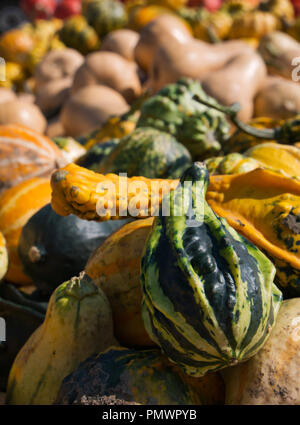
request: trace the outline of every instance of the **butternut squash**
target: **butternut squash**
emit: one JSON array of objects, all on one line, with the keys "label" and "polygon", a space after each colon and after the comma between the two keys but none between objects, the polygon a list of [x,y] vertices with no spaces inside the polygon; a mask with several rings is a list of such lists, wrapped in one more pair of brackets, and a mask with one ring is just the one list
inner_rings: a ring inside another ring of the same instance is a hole
[{"label": "butternut squash", "polygon": [[104,294],[87,275],[81,273],[80,277],[75,277],[59,286],[51,296],[44,323],[34,332],[18,354],[11,369],[8,382],[6,404],[39,405],[50,405],[55,401],[62,382],[65,377],[77,368],[80,363],[93,354],[103,351],[109,347],[116,344],[113,334],[113,328],[110,305]]},{"label": "butternut squash", "polygon": [[294,81],[285,79],[281,77],[268,77],[263,86],[258,92],[254,102],[254,113],[256,117],[263,116],[278,120],[283,119],[291,118],[300,113],[300,85]]},{"label": "butternut squash", "polygon": [[228,106],[236,102],[240,102],[241,108],[238,117],[243,121],[247,121],[253,116],[253,101],[257,92],[261,87],[267,74],[265,65],[259,54],[254,53],[244,53],[236,56],[229,60],[223,68],[215,71],[206,77],[203,81],[203,87],[206,92],[223,104]]},{"label": "butternut squash", "polygon": [[148,86],[152,92],[156,92],[166,85],[175,82],[182,77],[187,77],[202,80],[212,72],[222,68],[230,59],[239,54],[254,52],[254,49],[244,42],[239,40],[225,41],[221,43],[213,45],[200,40],[192,39],[181,43],[174,39],[169,39],[167,43],[160,46],[157,50],[155,54],[150,72],[149,82]]}]

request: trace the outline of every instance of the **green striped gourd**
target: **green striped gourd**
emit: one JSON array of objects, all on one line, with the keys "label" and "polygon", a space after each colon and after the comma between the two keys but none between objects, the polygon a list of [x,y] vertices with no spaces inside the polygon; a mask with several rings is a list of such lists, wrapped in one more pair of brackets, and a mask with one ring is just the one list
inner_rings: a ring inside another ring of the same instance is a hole
[{"label": "green striped gourd", "polygon": [[[151,337],[162,349],[169,359],[184,369],[187,374],[194,376],[203,376],[206,372],[218,370],[249,359],[263,346],[273,326],[281,301],[281,292],[273,283],[276,268],[259,249],[239,234],[222,218],[217,216],[205,201],[205,196],[209,182],[207,167],[201,163],[194,163],[184,174],[178,187],[170,195],[170,215],[161,215],[156,218],[144,250],[141,262],[141,278],[143,293],[143,317],[146,329]],[[180,206],[183,202],[184,206],[181,213]]]},{"label": "green striped gourd", "polygon": [[86,10],[84,11],[84,15],[88,22],[95,30],[100,38],[102,38],[111,31],[124,27],[127,22],[127,14],[124,5],[120,2],[116,0],[94,0],[87,4]]}]

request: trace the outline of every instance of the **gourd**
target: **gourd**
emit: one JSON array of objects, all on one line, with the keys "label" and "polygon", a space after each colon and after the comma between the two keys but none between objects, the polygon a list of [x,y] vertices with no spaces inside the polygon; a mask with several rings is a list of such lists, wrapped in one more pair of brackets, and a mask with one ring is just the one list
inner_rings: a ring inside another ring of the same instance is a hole
[{"label": "gourd", "polygon": [[293,68],[292,61],[294,57],[299,57],[300,53],[300,46],[299,42],[289,35],[280,31],[275,31],[265,35],[260,41],[258,48],[258,51],[264,60],[267,66],[269,75],[278,75],[288,79],[291,79]]},{"label": "gourd", "polygon": [[90,26],[85,18],[81,15],[76,15],[70,17],[64,21],[64,25],[59,32],[59,36],[62,41],[67,47],[75,49],[84,55],[94,51],[98,50],[100,46],[100,40],[94,28]]},{"label": "gourd", "polygon": [[103,159],[109,155],[115,148],[119,144],[120,140],[118,139],[113,139],[105,141],[94,144],[88,149],[84,155],[77,159],[76,164],[80,166],[91,170],[99,173],[99,167]]},{"label": "gourd", "polygon": [[82,65],[84,61],[84,57],[80,53],[74,49],[66,48],[62,50],[54,50],[46,54],[41,62],[35,67],[34,76],[37,88],[38,88],[54,80],[59,80],[64,79],[68,77],[73,78],[77,69]]},{"label": "gourd", "polygon": [[35,213],[23,227],[18,246],[18,252],[24,269],[26,273],[35,283],[37,287],[42,289],[44,293],[51,293],[60,283],[69,279],[73,276],[77,275],[84,269],[89,257],[94,250],[103,243],[108,236],[124,224],[124,220],[120,221],[111,221],[104,223],[99,223],[82,220],[73,215],[66,217],[59,216],[52,210],[51,205],[48,204]]},{"label": "gourd", "polygon": [[300,401],[299,378],[299,331],[300,309],[300,301],[298,297],[294,299],[286,300],[281,304],[276,323],[268,340],[264,346],[252,359],[229,370],[224,372],[224,376],[226,385],[226,404],[231,405],[299,405]]},{"label": "gourd", "polygon": [[160,5],[152,4],[148,4],[141,0],[142,1],[137,0],[129,3],[126,7],[128,14],[128,28],[132,29],[132,30],[140,32],[150,23],[154,20],[161,17],[166,15],[173,16],[177,17],[175,13],[171,10],[167,8]]},{"label": "gourd", "polygon": [[23,227],[32,215],[42,207],[50,202],[51,194],[51,189],[49,179],[40,177],[36,177],[25,181],[5,191],[0,197],[0,230],[5,238],[9,261],[8,270],[4,278],[8,281],[20,285],[32,284],[31,280],[24,272],[23,267],[18,254],[18,246],[19,240]]},{"label": "gourd", "polygon": [[125,59],[131,61],[135,61],[135,48],[138,42],[140,37],[138,33],[132,30],[128,29],[120,29],[110,32],[103,40],[101,46],[101,50],[114,52],[120,55]]},{"label": "gourd", "polygon": [[71,137],[55,137],[52,139],[54,142],[61,150],[64,157],[67,162],[75,162],[81,157],[87,153],[86,149],[78,142],[74,139]]},{"label": "gourd", "polygon": [[141,29],[139,39],[135,49],[135,59],[139,66],[148,73],[150,71],[154,57],[157,48],[168,43],[170,39],[175,39],[180,44],[185,44],[192,41],[192,35],[190,30],[184,20],[177,16],[165,13],[153,19]]},{"label": "gourd", "polygon": [[114,0],[97,0],[87,4],[86,8],[83,13],[88,22],[95,30],[100,38],[112,31],[123,27],[127,21],[127,15],[126,10],[124,6],[121,2]]},{"label": "gourd", "polygon": [[282,175],[300,180],[299,169],[300,171],[300,149],[294,146],[284,145],[270,142],[268,143],[261,143],[249,149],[242,154],[238,153],[233,153],[229,154],[224,157],[211,158],[206,161],[210,174],[217,174],[221,175],[228,174],[238,174],[250,171],[257,168],[265,168],[269,170]]},{"label": "gourd", "polygon": [[24,291],[25,288],[31,290],[33,287],[27,286],[24,288],[20,287],[18,288],[14,285],[3,281],[0,286],[0,316],[5,320],[6,330],[6,341],[1,343],[0,348],[0,391],[6,391],[9,372],[15,358],[20,350],[34,331],[41,325],[44,319],[47,307],[47,299],[34,292],[31,295]]},{"label": "gourd", "polygon": [[60,114],[60,118],[65,131],[68,136],[75,137],[80,137],[98,128],[103,124],[113,115],[122,114],[128,111],[129,107],[124,98],[116,91],[107,86],[99,85],[89,85],[82,88],[68,98],[63,107]]},{"label": "gourd", "polygon": [[271,260],[275,262],[279,261],[281,269],[277,268],[276,282],[280,287],[286,297],[298,296],[300,286],[300,259],[298,242],[299,238],[298,220],[300,208],[300,181],[263,169],[256,169],[247,173],[231,175],[216,176],[210,180],[210,185],[206,195],[207,201],[215,213],[226,219],[229,225],[265,252]]},{"label": "gourd", "polygon": [[183,175],[180,181],[181,185],[170,193],[170,214],[161,214],[156,218],[144,249],[141,265],[141,279],[143,294],[142,313],[146,329],[152,340],[158,344],[166,355],[189,375],[200,377],[211,371],[215,371],[249,359],[264,345],[274,324],[281,301],[281,293],[274,284],[275,268],[271,262],[256,246],[241,236],[223,219],[216,215],[204,199],[210,179],[206,167],[202,163],[194,163]]},{"label": "gourd", "polygon": [[51,203],[52,207],[57,214],[64,216],[74,214],[83,219],[102,221],[106,221],[112,219],[116,220],[132,216],[139,218],[145,218],[151,216],[157,212],[162,201],[163,196],[178,185],[178,180],[158,179],[148,179],[144,177],[136,177],[130,178],[119,176],[114,174],[102,175],[74,164],[68,164],[67,166],[54,172],[51,177],[52,197]]},{"label": "gourd", "polygon": [[87,136],[81,137],[79,140],[85,147],[88,150],[98,143],[109,141],[113,139],[120,139],[125,136],[129,134],[134,130],[136,126],[136,122],[138,118],[137,114],[131,114],[129,110],[128,112],[122,115],[118,116],[113,116],[108,119],[101,127],[101,128],[94,131]]},{"label": "gourd", "polygon": [[265,80],[265,83],[258,92],[254,102],[254,112],[255,116],[263,116],[278,120],[292,118],[300,113],[300,103],[299,99],[300,93],[300,88],[298,83],[294,81],[290,81],[281,77],[270,77]]},{"label": "gourd", "polygon": [[[179,368],[169,362],[166,357],[161,355],[160,350],[142,350],[138,351],[113,347],[105,352],[87,359],[78,369],[64,380],[55,404],[77,404],[83,397],[87,398],[92,397],[99,399],[103,396],[114,396],[119,399],[144,405],[163,405],[222,404],[223,396],[223,384],[219,375],[212,374],[201,379],[195,379],[183,374]],[[95,379],[90,379],[90,373]]]},{"label": "gourd", "polygon": [[107,157],[106,155],[99,165],[99,172],[103,174],[112,173],[117,174],[126,172],[128,177],[139,176],[143,176],[149,178],[179,178],[185,169],[189,167],[191,163],[191,157],[187,149],[172,136],[166,132],[160,131],[150,127],[139,127],[126,137],[122,138],[118,144]]},{"label": "gourd", "polygon": [[280,29],[280,22],[278,18],[270,12],[266,12],[258,10],[254,10],[236,17],[233,22],[228,35],[228,38],[233,39],[244,37],[255,37],[259,39],[266,34],[276,30]]},{"label": "gourd", "polygon": [[[242,121],[247,121],[252,117],[254,110],[254,98],[258,91],[262,86],[267,74],[265,64],[259,55],[255,53],[246,53],[238,55],[227,62],[223,68],[214,72],[205,78],[202,82],[203,88],[207,94],[215,98],[221,103],[229,106],[233,103],[238,101],[241,105],[241,109],[238,116]],[[227,89],[223,90],[225,86]]]},{"label": "gourd", "polygon": [[140,282],[140,263],[142,252],[153,223],[153,218],[151,217],[146,219],[136,220],[126,224],[109,236],[91,255],[85,267],[85,271],[106,295],[111,305],[114,324],[114,329],[115,335],[118,341],[125,346],[130,347],[150,347],[154,345],[146,332],[143,322],[141,312],[141,308],[142,294]]},{"label": "gourd", "polygon": [[27,58],[28,53],[30,52],[34,45],[33,37],[21,29],[13,29],[8,31],[1,35],[0,40],[0,53],[3,58],[7,61],[15,62],[20,64],[25,65]]},{"label": "gourd", "polygon": [[0,125],[19,124],[27,127],[40,133],[45,133],[47,123],[45,118],[38,106],[26,101],[20,99],[17,99],[0,104]]},{"label": "gourd", "polygon": [[200,20],[194,24],[193,29],[194,34],[195,38],[200,39],[207,42],[211,42],[214,37],[219,41],[225,39],[229,33],[233,20],[229,13],[219,10],[218,11],[208,14],[207,18]]},{"label": "gourd", "polygon": [[8,255],[6,245],[6,241],[1,231],[0,234],[0,282],[6,273],[8,268]]},{"label": "gourd", "polygon": [[1,192],[26,180],[34,177],[45,176],[49,176],[53,170],[65,163],[64,159],[60,150],[50,139],[35,131],[20,125],[11,124],[9,125],[0,125],[0,192]]},{"label": "gourd", "polygon": [[44,84],[36,90],[36,94],[35,103],[47,117],[53,117],[57,113],[58,113],[64,103],[69,96],[72,83],[72,79],[69,77],[61,79],[52,80]]},{"label": "gourd", "polygon": [[[232,133],[232,135],[225,142],[222,147],[225,154],[232,153],[244,152],[250,148],[262,143],[271,142],[276,142],[275,140],[271,140],[265,139],[251,135],[240,129],[238,129]],[[260,129],[272,129],[278,127],[285,122],[282,120],[277,120],[267,117],[262,116],[251,119],[248,124],[253,128]]]},{"label": "gourd", "polygon": [[0,87],[0,103],[6,102],[7,101],[14,100],[16,97],[16,95],[14,91],[8,88],[2,87]]},{"label": "gourd", "polygon": [[26,78],[26,73],[22,66],[23,65],[21,65],[15,62],[11,62],[9,61],[4,64],[0,64],[0,68],[1,70],[4,65],[5,67],[5,81],[1,81],[0,83],[0,87],[2,87],[15,90],[17,92],[22,91]]},{"label": "gourd", "polygon": [[48,405],[52,404],[55,400],[63,378],[77,368],[80,363],[93,354],[104,350],[110,346],[116,344],[113,334],[113,328],[109,303],[102,291],[98,288],[88,276],[82,274],[62,284],[55,290],[50,299],[45,319],[43,323],[31,336],[18,354],[10,371],[6,399],[6,404],[32,404],[37,405],[41,404]]},{"label": "gourd", "polygon": [[221,149],[221,143],[225,139],[229,132],[229,127],[225,115],[203,105],[203,98],[212,104],[216,101],[207,95],[199,82],[186,78],[182,78],[174,84],[171,84],[163,88],[155,95],[144,101],[141,107],[140,114],[137,124],[137,128],[142,127],[152,127],[162,131],[168,132],[172,135],[189,150],[193,159],[204,159],[218,153]]},{"label": "gourd", "polygon": [[[155,93],[168,84],[177,82],[182,77],[187,77],[198,80],[202,80],[211,73],[221,68],[231,59],[237,55],[243,53],[243,54],[255,51],[250,45],[243,41],[239,40],[234,40],[224,41],[213,45],[197,39],[193,39],[180,43],[174,39],[168,39],[166,43],[161,45],[156,51],[152,64],[148,86],[152,93]],[[201,59],[205,57],[205,61]]]},{"label": "gourd", "polygon": [[137,66],[135,63],[124,58],[119,54],[112,52],[101,51],[88,54],[84,63],[77,71],[75,75],[72,87],[72,93],[75,93],[82,88],[91,85],[99,84],[110,87],[119,93],[130,103],[141,95],[141,84],[139,79]]}]

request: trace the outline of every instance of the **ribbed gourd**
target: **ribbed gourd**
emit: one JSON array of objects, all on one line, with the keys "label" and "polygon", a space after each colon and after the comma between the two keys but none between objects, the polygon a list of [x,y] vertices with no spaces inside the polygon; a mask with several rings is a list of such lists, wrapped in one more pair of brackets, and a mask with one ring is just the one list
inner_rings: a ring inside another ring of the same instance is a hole
[{"label": "ribbed gourd", "polygon": [[191,164],[191,157],[189,151],[171,135],[165,132],[149,127],[140,127],[127,136],[121,139],[119,144],[115,147],[109,155],[105,157],[99,165],[99,172],[104,174],[109,173],[127,173],[128,177],[138,176],[142,176],[150,178],[179,178],[182,174]]},{"label": "ribbed gourd", "polygon": [[114,30],[124,27],[127,22],[127,15],[126,10],[123,4],[116,0],[96,0],[87,4],[86,9],[84,12],[84,15],[88,22],[90,26],[94,28],[100,38],[104,37],[105,35]]},{"label": "ribbed gourd", "polygon": [[199,82],[188,78],[181,78],[177,83],[168,85],[142,104],[140,117],[137,123],[137,127],[153,127],[159,130],[167,132],[172,135],[189,150],[194,160],[199,159],[203,160],[218,153],[221,149],[221,143],[225,139],[229,132],[229,126],[226,119],[226,115],[212,108],[205,106],[202,102],[204,99],[212,104],[216,104],[216,100],[206,95]]},{"label": "ribbed gourd", "polygon": [[199,377],[210,371],[215,371],[249,359],[263,346],[271,331],[281,302],[281,293],[273,283],[275,268],[265,255],[253,244],[241,236],[222,219],[215,214],[204,199],[210,179],[206,167],[202,163],[194,163],[183,175],[180,186],[174,191],[170,192],[170,214],[161,214],[156,219],[145,247],[141,265],[141,280],[143,292],[143,302],[142,309],[145,326],[150,336],[168,357],[190,375]]}]

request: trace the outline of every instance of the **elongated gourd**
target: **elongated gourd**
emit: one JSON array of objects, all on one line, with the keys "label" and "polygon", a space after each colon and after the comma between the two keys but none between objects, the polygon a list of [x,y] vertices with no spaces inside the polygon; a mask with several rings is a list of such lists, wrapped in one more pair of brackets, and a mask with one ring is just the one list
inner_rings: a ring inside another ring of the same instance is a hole
[{"label": "elongated gourd", "polygon": [[255,246],[237,233],[226,221],[215,214],[205,200],[209,179],[207,168],[202,163],[195,163],[184,174],[177,189],[170,193],[170,215],[161,215],[155,219],[152,230],[145,246],[141,266],[141,279],[143,294],[142,312],[146,329],[151,337],[168,357],[190,375],[200,377],[210,371],[215,371],[249,359],[263,346],[271,331],[281,302],[281,293],[273,283],[275,268],[265,255]]},{"label": "elongated gourd", "polygon": [[104,294],[87,275],[81,273],[80,277],[75,277],[59,286],[52,295],[50,299],[44,323],[34,332],[18,354],[10,371],[6,400],[6,404],[27,405],[52,404],[55,400],[62,381],[65,377],[78,367],[80,363],[93,354],[103,351],[112,345],[116,344],[113,334],[113,326],[109,302]]},{"label": "elongated gourd", "polygon": [[[176,187],[179,180],[155,179],[150,179],[142,177],[120,177],[115,174],[102,175],[73,164],[68,164],[67,166],[53,173],[51,181],[52,191],[52,206],[56,213],[64,216],[70,214],[74,214],[83,219],[101,221],[105,221],[111,219],[120,219],[128,217],[128,208],[132,202],[132,211],[135,210],[137,218],[145,218],[151,215],[159,207],[163,195]],[[133,204],[137,204],[135,209]]]}]

